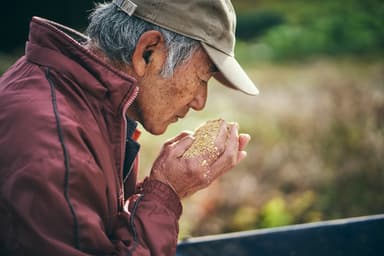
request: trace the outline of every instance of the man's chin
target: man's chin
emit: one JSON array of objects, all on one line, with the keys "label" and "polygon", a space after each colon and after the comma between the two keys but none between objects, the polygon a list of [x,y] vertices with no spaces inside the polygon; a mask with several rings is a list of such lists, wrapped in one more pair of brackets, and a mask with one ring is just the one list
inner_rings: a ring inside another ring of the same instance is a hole
[{"label": "man's chin", "polygon": [[160,125],[154,126],[143,126],[145,130],[153,135],[161,135],[165,133],[169,124],[165,124],[161,126]]}]

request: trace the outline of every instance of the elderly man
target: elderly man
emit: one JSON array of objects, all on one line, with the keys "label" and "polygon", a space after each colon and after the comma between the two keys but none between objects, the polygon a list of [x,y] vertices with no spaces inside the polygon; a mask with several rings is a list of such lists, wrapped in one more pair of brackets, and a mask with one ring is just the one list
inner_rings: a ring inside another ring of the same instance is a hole
[{"label": "elderly man", "polygon": [[244,148],[250,139],[247,134],[238,134],[238,125],[222,122],[216,139],[214,156],[202,155],[186,158],[181,156],[192,145],[195,138],[189,133],[183,133],[165,143],[147,179],[137,183],[137,155],[140,146],[136,141],[139,132],[135,129],[137,121],[149,132],[156,135],[163,133],[169,124],[185,116],[190,108],[197,110],[203,109],[206,101],[208,80],[213,76],[225,85],[252,95],[258,91],[233,57],[234,44],[235,14],[229,0],[158,1],[152,0],[116,0],[111,3],[99,5],[91,15],[86,37],[71,29],[41,18],[32,18],[25,55],[14,64],[0,79],[0,249],[3,255],[175,255],[179,218],[183,209],[179,200],[207,186],[215,179],[238,164],[246,155]]}]

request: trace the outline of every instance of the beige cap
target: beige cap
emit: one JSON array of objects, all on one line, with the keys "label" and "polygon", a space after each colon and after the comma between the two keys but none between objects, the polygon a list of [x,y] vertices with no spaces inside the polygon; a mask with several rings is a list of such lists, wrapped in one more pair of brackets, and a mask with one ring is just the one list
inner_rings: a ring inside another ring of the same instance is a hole
[{"label": "beige cap", "polygon": [[236,15],[230,0],[178,0],[174,1],[166,0],[113,0],[114,4],[129,15],[133,15],[156,25],[200,41],[209,56],[220,72],[214,77],[219,81],[227,86],[241,91],[250,95],[255,95],[259,93],[256,87],[234,57],[235,37],[236,19]]}]

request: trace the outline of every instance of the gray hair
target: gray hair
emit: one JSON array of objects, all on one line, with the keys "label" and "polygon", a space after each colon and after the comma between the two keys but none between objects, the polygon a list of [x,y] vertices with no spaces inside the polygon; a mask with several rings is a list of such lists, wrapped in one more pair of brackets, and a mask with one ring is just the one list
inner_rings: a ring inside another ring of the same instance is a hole
[{"label": "gray hair", "polygon": [[141,35],[145,32],[151,30],[157,30],[162,34],[167,48],[167,58],[160,75],[167,77],[172,76],[175,68],[179,65],[189,60],[192,55],[200,46],[198,41],[168,30],[133,16],[129,16],[112,3],[106,4],[99,4],[91,14],[89,18],[90,22],[86,31],[91,41],[104,51],[107,57],[114,61],[126,64],[131,64],[131,59],[137,43]]}]

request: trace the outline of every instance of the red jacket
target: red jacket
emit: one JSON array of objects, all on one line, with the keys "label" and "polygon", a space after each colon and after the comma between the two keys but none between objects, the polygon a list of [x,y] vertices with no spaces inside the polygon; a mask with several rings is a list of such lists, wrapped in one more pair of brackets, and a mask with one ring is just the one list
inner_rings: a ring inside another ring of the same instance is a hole
[{"label": "red jacket", "polygon": [[[130,170],[123,170],[125,157],[135,158],[135,152],[125,152],[127,124],[125,112],[139,92],[134,79],[108,65],[81,45],[85,38],[81,34],[49,21],[34,17],[31,22],[29,39],[26,46],[26,54],[0,78],[0,255],[50,255],[55,256],[90,255],[175,255],[181,204],[176,194],[165,184],[154,181],[147,181],[136,187],[136,167],[128,176],[123,187],[123,174]],[[126,200],[126,210],[122,209]]]}]

